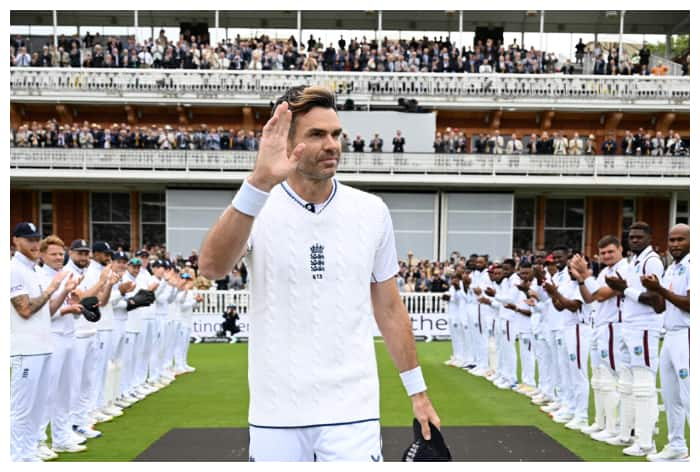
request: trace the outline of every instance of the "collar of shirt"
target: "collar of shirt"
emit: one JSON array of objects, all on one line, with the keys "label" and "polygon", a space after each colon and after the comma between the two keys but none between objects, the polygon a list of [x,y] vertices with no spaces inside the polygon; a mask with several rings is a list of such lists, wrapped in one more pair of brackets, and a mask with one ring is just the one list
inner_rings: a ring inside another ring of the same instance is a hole
[{"label": "collar of shirt", "polygon": [[74,263],[72,259],[69,259],[68,264],[67,262],[66,267],[80,275],[82,275],[85,271],[85,269],[81,268],[80,268]]},{"label": "collar of shirt", "polygon": [[685,265],[689,265],[690,252],[679,261],[680,262],[674,262],[673,265],[674,269],[680,266]]},{"label": "collar of shirt", "polygon": [[653,251],[652,245],[648,245],[640,254],[634,256],[633,260],[635,265],[639,263],[640,260],[644,259],[644,257],[648,254]]},{"label": "collar of shirt", "polygon": [[127,271],[126,273],[125,271],[125,276],[131,281],[136,282],[136,277],[135,277],[130,273]]},{"label": "collar of shirt", "polygon": [[34,270],[36,263],[25,256],[20,252],[16,251],[14,256],[18,261],[31,270]]},{"label": "collar of shirt", "polygon": [[[287,194],[299,204],[308,210],[307,206],[310,203],[303,199],[293,190],[289,184],[285,180],[281,185],[283,189],[287,192]],[[332,179],[333,187],[329,197],[326,201],[320,204],[313,204],[315,208],[314,213],[321,213],[326,207],[334,197],[336,193],[338,184],[336,179],[334,178]]]},{"label": "collar of shirt", "polygon": [[46,264],[45,263],[42,267],[41,265],[41,270],[44,271],[45,274],[49,276],[53,276],[57,274],[59,272]]}]

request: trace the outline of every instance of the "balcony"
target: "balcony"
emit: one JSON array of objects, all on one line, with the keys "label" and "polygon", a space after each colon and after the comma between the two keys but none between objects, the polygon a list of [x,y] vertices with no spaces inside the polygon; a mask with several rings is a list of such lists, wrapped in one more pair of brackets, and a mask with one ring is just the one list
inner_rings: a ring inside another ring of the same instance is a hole
[{"label": "balcony", "polygon": [[[688,188],[690,181],[690,157],[654,156],[605,156],[503,155],[391,153],[344,153],[337,173],[343,182],[367,185],[400,186],[431,186],[518,187],[543,186],[565,188],[584,188],[593,186],[615,188]],[[10,148],[10,178],[16,182],[82,182],[86,181],[171,183],[178,182],[220,184],[239,182],[253,169],[256,153],[245,151],[200,151],[67,149],[45,148]]]},{"label": "balcony", "polygon": [[213,106],[236,105],[266,106],[291,86],[302,84],[326,86],[337,93],[339,104],[350,98],[358,105],[395,105],[399,97],[417,99],[421,106],[444,109],[508,109],[535,110],[546,108],[581,110],[690,111],[690,82],[689,77],[593,76],[549,74],[537,75],[504,74],[360,73],[265,71],[218,71],[143,69],[11,68],[11,100],[16,102],[87,103],[195,104]]}]

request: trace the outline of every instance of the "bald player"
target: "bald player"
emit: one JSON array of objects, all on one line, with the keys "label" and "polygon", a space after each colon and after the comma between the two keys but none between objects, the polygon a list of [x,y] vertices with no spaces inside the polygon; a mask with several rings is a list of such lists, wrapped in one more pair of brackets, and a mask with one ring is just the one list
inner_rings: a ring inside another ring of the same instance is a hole
[{"label": "bald player", "polygon": [[688,225],[679,224],[670,229],[668,240],[669,250],[674,259],[674,263],[668,267],[661,281],[652,275],[643,278],[642,283],[646,289],[660,294],[666,300],[666,309],[664,317],[664,326],[666,332],[660,358],[660,376],[662,395],[665,407],[668,429],[668,443],[660,453],[647,455],[648,461],[689,461],[689,456],[687,444],[684,436],[686,420],[690,421],[690,386],[689,371],[690,329],[689,325],[690,307],[690,269],[689,265],[690,251],[690,229]]}]

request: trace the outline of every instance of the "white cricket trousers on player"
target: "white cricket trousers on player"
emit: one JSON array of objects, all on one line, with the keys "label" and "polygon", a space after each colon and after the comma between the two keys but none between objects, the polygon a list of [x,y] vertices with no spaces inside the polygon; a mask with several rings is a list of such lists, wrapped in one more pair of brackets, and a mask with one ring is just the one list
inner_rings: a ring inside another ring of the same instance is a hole
[{"label": "white cricket trousers on player", "polygon": [[481,304],[477,304],[477,308],[476,317],[474,325],[474,343],[475,341],[474,351],[477,368],[483,371],[488,370],[488,337],[489,328],[486,323],[485,316],[482,312],[481,308]]},{"label": "white cricket trousers on player", "polygon": [[566,352],[568,359],[567,370],[568,368],[568,381],[571,388],[571,402],[569,406],[576,419],[583,419],[588,420],[589,386],[588,371],[588,358],[591,333],[591,326],[579,323],[579,324],[564,327],[564,335]]},{"label": "white cricket trousers on player", "polygon": [[545,396],[550,399],[554,400],[554,375],[552,363],[551,348],[549,340],[552,331],[540,329],[532,334],[534,354],[536,360],[538,377],[537,386],[538,390]]},{"label": "white cricket trousers on player", "polygon": [[166,321],[166,314],[157,314],[155,321],[154,343],[149,362],[149,377],[153,380],[157,380],[162,374],[165,355],[165,341],[166,337],[165,333]]},{"label": "white cricket trousers on player", "polygon": [[39,433],[41,440],[46,440],[46,429],[50,420],[51,426],[52,446],[66,446],[73,442],[72,429],[72,424],[70,412],[71,398],[71,387],[75,381],[75,376],[72,369],[75,353],[75,339],[73,334],[52,333],[53,350],[48,367],[48,374],[49,378],[47,408],[43,417]]},{"label": "white cricket trousers on player", "polygon": [[666,332],[660,358],[660,376],[662,395],[665,407],[667,420],[669,445],[676,450],[688,451],[687,445],[684,434],[686,420],[690,422],[690,386],[689,369],[690,332],[689,328]]},{"label": "white cricket trousers on player", "polygon": [[136,386],[134,383],[134,378],[135,346],[140,333],[130,332],[125,332],[123,340],[122,365],[120,388],[119,390],[121,395],[126,395]]},{"label": "white cricket trousers on player", "polygon": [[104,392],[108,362],[110,360],[113,350],[112,346],[113,340],[112,330],[101,330],[97,332],[96,347],[96,353],[97,357],[96,362],[95,379],[91,401],[91,410],[101,409],[105,407],[110,399],[105,399]]},{"label": "white cricket trousers on player", "polygon": [[464,334],[463,352],[462,357],[465,362],[469,365],[476,365],[476,349],[477,343],[476,339],[479,335],[475,328],[475,324],[477,320],[477,306],[473,303],[468,303],[464,312],[463,328]]},{"label": "white cricket trousers on player", "polygon": [[156,319],[143,319],[141,330],[137,338],[136,349],[135,379],[136,385],[144,384],[149,379],[149,365],[152,353],[154,349],[154,343],[156,331]]},{"label": "white cricket trousers on player", "polygon": [[461,320],[461,316],[457,311],[459,310],[454,310],[454,312],[448,314],[448,319],[450,338],[452,346],[452,358],[458,361],[463,361],[463,349],[465,333]]},{"label": "white cricket trousers on player", "polygon": [[556,368],[558,373],[556,386],[557,396],[557,401],[566,406],[573,412],[573,391],[571,387],[570,372],[568,368],[569,361],[565,342],[564,329],[560,330],[552,330],[553,343],[554,347],[552,353],[553,363],[556,363]]},{"label": "white cricket trousers on player", "polygon": [[516,335],[513,322],[509,320],[500,320],[501,324],[501,342],[499,348],[500,353],[499,362],[499,373],[505,380],[511,384],[517,383],[517,355],[515,345],[515,337]]},{"label": "white cricket trousers on player", "polygon": [[177,337],[179,326],[179,322],[175,320],[170,319],[166,321],[165,334],[165,351],[163,369],[171,369],[175,364],[175,357]]},{"label": "white cricket trousers on player", "polygon": [[40,425],[44,417],[49,395],[48,386],[49,382],[48,365],[51,354],[39,354],[37,355],[23,355],[11,356],[10,413],[10,452],[12,461],[38,461],[37,452]]},{"label": "white cricket trousers on player", "polygon": [[73,361],[72,368],[75,376],[71,388],[71,420],[73,425],[85,426],[90,423],[89,415],[90,411],[92,394],[94,389],[95,373],[97,366],[97,335],[93,334],[85,337],[75,337],[75,354]]},{"label": "white cricket trousers on player", "polygon": [[521,377],[522,383],[531,386],[536,386],[535,377],[535,361],[533,345],[533,338],[532,333],[529,331],[522,331],[518,333],[521,371]]},{"label": "white cricket trousers on player", "polygon": [[299,428],[274,428],[250,427],[250,442],[249,447],[250,461],[316,462],[347,461],[379,462],[383,460],[381,449],[380,424],[378,420],[340,425],[319,426]]},{"label": "white cricket trousers on player", "polygon": [[191,325],[185,322],[180,322],[178,327],[176,344],[175,361],[176,367],[181,369],[187,366],[187,357],[190,341]]}]

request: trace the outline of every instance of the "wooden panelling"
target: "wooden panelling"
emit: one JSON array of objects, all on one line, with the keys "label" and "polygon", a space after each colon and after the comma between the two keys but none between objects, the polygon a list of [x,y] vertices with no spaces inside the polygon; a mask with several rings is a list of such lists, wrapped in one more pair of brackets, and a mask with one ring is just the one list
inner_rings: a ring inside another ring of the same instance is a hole
[{"label": "wooden panelling", "polygon": [[652,233],[652,244],[659,247],[662,252],[666,250],[669,227],[670,200],[665,198],[660,198],[638,197],[636,203],[636,220],[645,222],[650,225]]},{"label": "wooden panelling", "polygon": [[38,226],[39,224],[39,211],[38,192],[26,190],[10,190],[10,231],[12,231],[17,224],[21,222],[31,222]]},{"label": "wooden panelling", "polygon": [[85,191],[63,190],[53,190],[53,197],[54,232],[58,235],[68,244],[75,239],[90,239],[89,228],[89,192]]},{"label": "wooden panelling", "polygon": [[586,203],[586,230],[584,248],[585,255],[593,255],[597,253],[597,243],[603,236],[610,235],[617,236],[619,240],[622,235],[623,207],[623,197],[588,197]]}]

